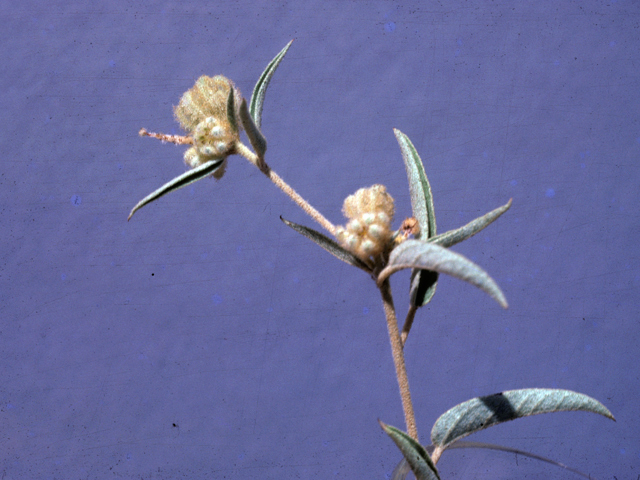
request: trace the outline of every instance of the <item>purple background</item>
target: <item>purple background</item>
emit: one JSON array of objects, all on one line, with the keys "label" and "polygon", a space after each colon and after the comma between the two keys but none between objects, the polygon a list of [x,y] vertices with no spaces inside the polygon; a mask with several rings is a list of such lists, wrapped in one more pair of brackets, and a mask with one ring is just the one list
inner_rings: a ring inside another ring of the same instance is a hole
[{"label": "purple background", "polygon": [[[443,411],[471,397],[513,388],[554,387],[578,390],[601,400],[617,416],[617,423],[583,412],[532,417],[490,429],[469,439],[499,443],[548,456],[603,479],[637,479],[640,462],[638,287],[640,283],[638,235],[640,124],[640,4],[627,1],[595,2],[356,2],[327,0],[291,2],[16,2],[0,6],[2,168],[0,184],[3,249],[0,267],[0,472],[3,479],[208,478],[387,478],[401,456],[375,419],[405,428],[379,295],[367,275],[336,260],[279,222],[279,215],[311,227],[313,223],[242,157],[233,157],[222,181],[205,180],[144,207],[128,224],[125,217],[138,200],[181,172],[183,148],[136,136],[139,128],[179,134],[171,109],[199,75],[224,73],[248,96],[265,65],[292,37],[296,39],[267,93],[263,123],[271,166],[332,221],[342,224],[341,201],[359,188],[383,182],[396,200],[397,222],[411,213],[406,177],[392,127],[405,131],[421,154],[433,188],[440,232],[459,226],[513,198],[513,208],[483,233],[455,248],[485,268],[502,287],[512,307],[504,312],[485,294],[458,280],[442,277],[434,301],[419,313],[405,350],[421,440],[427,444],[431,425]],[[554,467],[505,453],[459,450],[446,452],[439,464],[443,479],[579,478]],[[393,276],[398,314],[403,318],[408,300],[408,272]]]}]

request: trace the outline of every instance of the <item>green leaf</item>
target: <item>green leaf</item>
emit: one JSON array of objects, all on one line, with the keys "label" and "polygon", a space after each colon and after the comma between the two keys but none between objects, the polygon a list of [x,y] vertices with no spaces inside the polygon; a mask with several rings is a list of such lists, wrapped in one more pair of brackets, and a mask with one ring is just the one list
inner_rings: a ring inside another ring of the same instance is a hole
[{"label": "green leaf", "polygon": [[[457,441],[448,445],[447,449],[486,449],[511,453],[543,462],[556,466],[588,479],[592,480],[594,478],[583,472],[556,461],[543,456],[526,451],[510,447],[482,442]],[[403,458],[394,469],[391,476],[391,480],[405,480],[410,468],[405,458]],[[425,447],[426,452],[431,455],[435,449],[435,445],[430,445]]]},{"label": "green leaf", "polygon": [[408,435],[394,427],[385,424],[379,420],[380,425],[383,429],[391,438],[398,447],[409,464],[417,480],[440,480],[439,474],[436,467],[428,454],[422,445],[421,445]]},{"label": "green leaf", "polygon": [[486,292],[504,308],[509,307],[503,293],[495,282],[483,269],[463,256],[452,251],[434,244],[419,240],[408,239],[392,250],[387,266],[380,273],[377,280],[379,285],[392,274],[402,269],[409,268],[430,270],[450,275],[470,283]]},{"label": "green leaf", "polygon": [[249,109],[257,127],[261,129],[261,121],[264,98],[270,81],[277,68],[293,41],[292,39],[276,56],[268,65],[260,77],[254,88],[251,99]]},{"label": "green leaf", "polygon": [[567,390],[551,389],[522,389],[509,391],[482,397],[478,397],[457,405],[440,416],[433,426],[431,434],[431,440],[436,447],[443,449],[455,441],[468,435],[497,424],[523,417],[537,414],[564,411],[575,411],[579,410],[593,412],[615,420],[610,411],[598,401],[586,395]]},{"label": "green leaf", "polygon": [[[394,133],[399,144],[404,162],[409,184],[413,216],[417,221],[420,227],[420,232],[415,238],[426,240],[436,235],[436,222],[431,189],[422,161],[410,139],[398,129],[394,129]],[[410,297],[412,305],[419,307],[429,304],[435,293],[438,276],[435,272],[420,270],[413,270],[411,277]]]},{"label": "green leaf", "polygon": [[420,157],[410,139],[398,129],[394,129],[394,133],[399,144],[405,165],[406,170],[409,183],[410,193],[413,215],[418,222],[420,227],[420,232],[416,238],[425,240],[436,235],[436,222],[431,188]]},{"label": "green leaf", "polygon": [[359,268],[371,274],[372,269],[364,262],[359,258],[340,246],[338,243],[319,232],[312,229],[284,219],[285,218],[279,217],[285,224],[314,242],[337,258],[349,264]]},{"label": "green leaf", "polygon": [[438,278],[438,272],[427,270],[422,270],[414,269],[412,271],[410,283],[410,304],[419,307],[427,305],[432,299],[436,290]]},{"label": "green leaf", "polygon": [[[449,449],[463,449],[467,448],[486,449],[516,454],[553,465],[569,471],[590,480],[594,480],[590,475],[561,463],[543,456],[538,455],[527,451],[505,446],[480,442],[457,441],[446,447]],[[430,454],[433,450],[434,446],[425,447]]]},{"label": "green leaf", "polygon": [[238,127],[236,119],[235,96],[235,91],[233,87],[231,87],[228,95],[227,102],[227,109],[226,113],[227,115],[227,119],[231,126],[234,132],[238,132]]},{"label": "green leaf", "polygon": [[128,221],[137,210],[166,194],[191,184],[213,173],[221,167],[224,163],[225,159],[211,160],[203,164],[180,175],[156,190],[140,201],[131,211],[128,218]]},{"label": "green leaf", "polygon": [[243,97],[240,109],[240,116],[244,129],[251,144],[258,157],[263,158],[267,147],[267,143],[259,128],[258,128],[249,112],[246,101]]},{"label": "green leaf", "polygon": [[444,233],[431,238],[427,241],[447,248],[467,239],[481,231],[497,219],[510,208],[512,202],[511,198],[508,203],[489,212],[483,216],[479,217],[460,228],[448,231]]}]

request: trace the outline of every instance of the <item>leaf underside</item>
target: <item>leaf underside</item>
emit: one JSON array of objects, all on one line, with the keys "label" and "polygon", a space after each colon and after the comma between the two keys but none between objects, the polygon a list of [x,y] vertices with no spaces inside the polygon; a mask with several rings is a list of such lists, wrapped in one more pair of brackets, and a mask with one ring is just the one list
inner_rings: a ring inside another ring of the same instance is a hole
[{"label": "leaf underside", "polygon": [[[566,470],[590,480],[594,480],[593,477],[586,473],[568,466],[560,462],[526,451],[510,447],[482,442],[457,441],[450,444],[447,448],[448,450],[457,449],[485,449],[498,451],[516,454],[553,465]],[[396,466],[393,471],[391,476],[391,480],[405,480],[410,468],[404,457]],[[435,449],[434,445],[425,446],[425,450],[431,455]]]},{"label": "leaf underside", "polygon": [[[408,137],[398,129],[394,129],[394,133],[399,144],[408,178],[413,217],[417,220],[420,227],[420,232],[415,238],[426,240],[436,235],[436,223],[432,192],[422,161],[414,146]],[[410,292],[411,304],[418,307],[428,304],[434,296],[437,284],[438,274],[434,272],[416,269],[412,271]]]},{"label": "leaf underside", "polygon": [[402,269],[409,268],[425,269],[447,274],[470,283],[486,292],[504,308],[508,306],[503,293],[493,279],[480,267],[463,256],[440,246],[419,240],[408,239],[395,248],[390,255],[388,264],[378,276],[378,284],[382,283],[390,275]]},{"label": "leaf underside", "polygon": [[445,448],[453,442],[468,435],[494,425],[527,416],[563,411],[587,411],[599,414],[611,419],[615,420],[610,411],[598,401],[586,395],[567,390],[553,389],[523,389],[507,391],[492,395],[475,398],[457,405],[440,416],[433,426],[431,434],[431,440],[436,447]]},{"label": "leaf underside", "polygon": [[292,39],[276,56],[268,65],[259,78],[254,88],[250,102],[249,109],[250,113],[254,120],[256,125],[260,130],[261,126],[261,119],[264,100],[267,88],[272,77],[275,71],[287,52],[293,41]]},{"label": "leaf underside", "polygon": [[437,469],[430,457],[425,448],[408,435],[394,427],[385,424],[379,421],[382,428],[391,438],[401,451],[407,461],[417,480],[440,480]]},{"label": "leaf underside", "polygon": [[211,160],[176,177],[153,192],[141,200],[131,211],[128,218],[128,221],[137,210],[166,194],[189,185],[213,173],[223,165],[225,159],[219,159],[215,160]]},{"label": "leaf underside", "polygon": [[510,208],[512,202],[511,198],[508,203],[502,206],[497,208],[457,229],[451,230],[431,238],[427,241],[448,248],[475,235],[495,221]]},{"label": "leaf underside", "polygon": [[328,252],[344,262],[359,268],[369,273],[372,271],[370,267],[355,255],[343,248],[333,240],[319,232],[310,228],[292,222],[280,217],[281,220],[288,226],[313,241]]},{"label": "leaf underside", "polygon": [[255,123],[252,116],[250,115],[246,101],[243,97],[240,109],[240,117],[245,131],[254,150],[259,157],[263,159],[267,147],[267,143],[265,138]]}]

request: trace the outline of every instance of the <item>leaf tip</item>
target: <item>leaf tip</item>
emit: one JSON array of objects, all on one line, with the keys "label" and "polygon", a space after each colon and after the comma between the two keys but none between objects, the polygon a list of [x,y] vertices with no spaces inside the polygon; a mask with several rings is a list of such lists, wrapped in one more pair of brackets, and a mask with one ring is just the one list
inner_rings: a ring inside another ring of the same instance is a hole
[{"label": "leaf tip", "polygon": [[131,221],[130,220],[134,214],[138,209],[138,207],[137,206],[133,208],[128,216],[127,221]]},{"label": "leaf tip", "polygon": [[499,300],[498,298],[498,302],[503,309],[507,310],[509,307],[508,303],[505,297],[503,295]]}]

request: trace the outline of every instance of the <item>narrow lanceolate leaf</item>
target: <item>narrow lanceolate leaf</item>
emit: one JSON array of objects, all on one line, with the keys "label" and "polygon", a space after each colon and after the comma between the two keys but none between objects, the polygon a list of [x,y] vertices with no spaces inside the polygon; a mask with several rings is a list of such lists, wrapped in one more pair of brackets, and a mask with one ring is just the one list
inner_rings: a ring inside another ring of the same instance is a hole
[{"label": "narrow lanceolate leaf", "polygon": [[231,87],[229,93],[227,100],[227,119],[232,128],[234,132],[238,132],[238,127],[236,119],[236,113],[235,115],[236,110],[235,105],[235,91],[233,87]]},{"label": "narrow lanceolate leaf", "polygon": [[522,389],[509,391],[487,396],[475,398],[460,404],[454,407],[440,416],[432,428],[431,439],[435,446],[444,449],[453,442],[470,434],[500,423],[531,415],[564,411],[586,411],[600,414],[615,421],[610,411],[598,401],[586,395],[571,391],[555,389]]},{"label": "narrow lanceolate leaf", "polygon": [[440,246],[419,240],[408,239],[395,248],[390,255],[388,264],[380,273],[377,280],[379,285],[392,274],[402,269],[408,268],[430,270],[449,275],[468,282],[483,290],[498,302],[503,308],[507,309],[508,305],[503,293],[493,279],[480,267],[463,256]]},{"label": "narrow lanceolate leaf", "polygon": [[401,451],[407,461],[417,480],[439,480],[440,478],[437,470],[431,458],[422,445],[421,445],[408,435],[394,427],[385,424],[379,421],[382,428],[391,438]]},{"label": "narrow lanceolate leaf", "polygon": [[[505,452],[512,453],[544,462],[556,466],[588,479],[592,480],[594,479],[590,475],[561,463],[543,456],[526,451],[510,447],[506,447],[501,445],[492,444],[481,442],[456,441],[447,447],[449,450],[454,449],[472,448],[481,449],[487,449]],[[425,447],[430,454],[433,451],[434,447],[433,445]]]},{"label": "narrow lanceolate leaf", "polygon": [[274,73],[293,41],[292,39],[268,65],[260,77],[254,88],[250,103],[249,110],[258,128],[261,128],[261,119],[264,99],[268,85]]},{"label": "narrow lanceolate leaf", "polygon": [[[415,238],[426,240],[436,235],[436,222],[431,189],[422,161],[410,139],[398,129],[393,130],[400,147],[409,183],[413,216],[417,220],[420,227],[420,232]],[[410,299],[412,305],[420,307],[429,303],[435,293],[438,276],[436,272],[420,270],[414,270],[411,276]]]},{"label": "narrow lanceolate leaf", "polygon": [[436,223],[431,188],[426,175],[423,164],[414,146],[408,137],[398,129],[394,129],[394,133],[399,144],[405,165],[406,170],[409,183],[410,193],[413,214],[420,226],[420,232],[417,238],[425,240],[436,235]]},{"label": "narrow lanceolate leaf", "polygon": [[460,228],[448,231],[444,233],[431,238],[427,241],[448,248],[467,239],[481,231],[501,216],[505,212],[509,209],[512,203],[512,199],[510,199],[508,203],[489,212],[483,216],[479,217]]},{"label": "narrow lanceolate leaf", "polygon": [[359,268],[371,274],[372,269],[364,262],[356,256],[342,247],[333,240],[327,237],[321,233],[309,228],[284,219],[285,218],[279,217],[285,224],[314,242],[337,258],[349,264]]},{"label": "narrow lanceolate leaf", "polygon": [[259,128],[258,128],[249,112],[246,101],[243,97],[240,109],[240,117],[245,131],[254,150],[259,157],[263,159],[267,147],[267,143]]},{"label": "narrow lanceolate leaf", "polygon": [[191,184],[213,173],[223,165],[225,159],[218,159],[209,161],[180,175],[156,190],[140,201],[132,210],[129,215],[128,221],[137,210],[166,194]]}]

